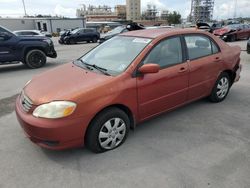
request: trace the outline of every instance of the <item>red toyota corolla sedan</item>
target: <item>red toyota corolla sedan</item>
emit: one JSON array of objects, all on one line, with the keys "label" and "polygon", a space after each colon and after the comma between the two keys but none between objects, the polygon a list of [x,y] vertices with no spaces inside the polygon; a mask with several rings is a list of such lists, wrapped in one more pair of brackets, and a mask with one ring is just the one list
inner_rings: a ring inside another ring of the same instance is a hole
[{"label": "red toyota corolla sedan", "polygon": [[239,80],[241,68],[240,61],[240,47],[231,47],[220,39],[206,32],[189,29],[153,29],[128,32],[115,37],[98,46],[85,55],[75,61],[51,70],[33,78],[23,89],[16,101],[16,111],[17,117],[24,131],[30,140],[43,147],[51,149],[62,149],[86,145],[91,150],[95,152],[102,152],[113,149],[121,145],[125,140],[131,127],[135,127],[137,123],[201,98],[207,97],[213,102],[220,102],[225,99],[233,83]]}]

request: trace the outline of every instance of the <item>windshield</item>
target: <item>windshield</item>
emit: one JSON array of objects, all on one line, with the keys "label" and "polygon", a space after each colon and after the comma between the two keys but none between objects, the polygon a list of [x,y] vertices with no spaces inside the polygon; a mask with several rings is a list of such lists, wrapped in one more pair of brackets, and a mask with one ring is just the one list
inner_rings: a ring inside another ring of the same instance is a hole
[{"label": "windshield", "polygon": [[0,27],[0,32],[2,33],[6,33],[10,35],[16,35],[16,34],[11,32],[11,31],[6,28],[2,27]]},{"label": "windshield", "polygon": [[236,29],[241,26],[238,24],[232,24],[234,25],[230,25],[226,26],[226,28],[231,29]]},{"label": "windshield", "polygon": [[71,34],[75,34],[82,29],[76,29],[72,31],[71,30]]},{"label": "windshield", "polygon": [[122,32],[124,28],[125,29],[126,28],[122,26],[119,26],[108,32],[110,34],[117,34]]},{"label": "windshield", "polygon": [[95,48],[91,51],[79,59],[86,64],[95,65],[102,68],[107,70],[107,73],[113,75],[117,75],[126,70],[126,69],[139,54],[151,41],[151,39],[145,38],[130,37],[124,36],[116,36],[107,41]]}]

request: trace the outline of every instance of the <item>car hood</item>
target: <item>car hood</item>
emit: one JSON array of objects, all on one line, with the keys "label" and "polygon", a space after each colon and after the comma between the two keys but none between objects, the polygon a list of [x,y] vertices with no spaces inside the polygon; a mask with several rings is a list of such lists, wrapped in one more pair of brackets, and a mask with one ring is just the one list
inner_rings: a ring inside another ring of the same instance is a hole
[{"label": "car hood", "polygon": [[43,36],[18,36],[18,38],[22,41],[40,41],[48,39],[47,37]]},{"label": "car hood", "polygon": [[57,100],[64,100],[75,101],[85,93],[104,85],[105,83],[110,81],[113,77],[89,71],[77,66],[72,63],[69,63],[56,68],[41,74],[33,78],[29,84],[24,88],[25,95],[31,99],[35,105],[39,105],[45,103]]}]

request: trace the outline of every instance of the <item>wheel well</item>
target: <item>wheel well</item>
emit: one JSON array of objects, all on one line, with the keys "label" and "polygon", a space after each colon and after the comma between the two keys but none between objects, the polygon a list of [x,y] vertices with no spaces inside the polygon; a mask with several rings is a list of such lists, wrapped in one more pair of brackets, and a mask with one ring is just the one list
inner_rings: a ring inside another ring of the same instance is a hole
[{"label": "wheel well", "polygon": [[133,129],[135,128],[135,121],[133,115],[131,111],[127,106],[120,104],[113,104],[115,105],[111,105],[106,107],[100,111],[93,117],[88,126],[85,133],[84,138],[85,141],[83,142],[86,142],[86,134],[88,133],[89,127],[95,118],[101,113],[106,110],[110,108],[118,108],[123,111],[128,115],[130,122],[130,128]]},{"label": "wheel well", "polygon": [[41,47],[28,47],[30,48],[26,48],[24,52],[24,55],[23,60],[25,61],[26,56],[29,51],[34,50],[42,50],[40,51],[44,52],[45,56],[46,54],[45,50]]},{"label": "wheel well", "polygon": [[230,78],[231,83],[230,84],[232,85],[234,81],[236,75],[235,72],[234,72],[231,70],[224,70],[226,71],[222,71],[228,74]]},{"label": "wheel well", "polygon": [[126,106],[121,104],[113,104],[115,105],[108,106],[103,109],[97,113],[91,121],[90,123],[91,125],[91,123],[95,118],[95,117],[104,111],[110,108],[118,108],[123,111],[128,115],[130,122],[130,128],[134,129],[135,127],[135,120],[133,114],[130,109]]}]

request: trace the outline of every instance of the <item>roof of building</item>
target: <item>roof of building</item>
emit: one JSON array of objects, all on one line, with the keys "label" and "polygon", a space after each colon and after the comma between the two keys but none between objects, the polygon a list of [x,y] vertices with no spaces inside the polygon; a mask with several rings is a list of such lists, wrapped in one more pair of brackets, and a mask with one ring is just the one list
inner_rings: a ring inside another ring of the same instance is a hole
[{"label": "roof of building", "polygon": [[39,17],[29,18],[23,17],[25,18],[0,18],[0,20],[83,20],[86,18],[60,18],[46,17]]}]

